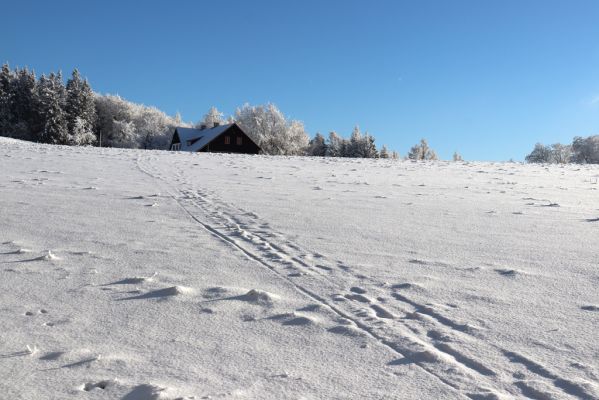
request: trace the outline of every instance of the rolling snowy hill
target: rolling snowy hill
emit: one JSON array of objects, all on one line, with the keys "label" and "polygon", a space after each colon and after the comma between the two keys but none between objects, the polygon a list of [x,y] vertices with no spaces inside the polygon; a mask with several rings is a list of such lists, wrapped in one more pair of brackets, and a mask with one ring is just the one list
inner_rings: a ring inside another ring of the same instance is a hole
[{"label": "rolling snowy hill", "polygon": [[516,163],[464,163],[226,155],[49,146],[0,138],[0,399],[201,399],[205,398],[310,399],[492,399],[501,398],[564,399],[599,399],[599,167],[583,165],[524,165]]}]

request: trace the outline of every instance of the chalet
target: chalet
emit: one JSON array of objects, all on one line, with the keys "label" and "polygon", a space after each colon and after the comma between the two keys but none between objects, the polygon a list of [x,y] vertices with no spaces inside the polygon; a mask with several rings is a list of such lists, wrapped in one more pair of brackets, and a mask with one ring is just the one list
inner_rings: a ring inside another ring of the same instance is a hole
[{"label": "chalet", "polygon": [[177,151],[204,152],[242,153],[245,154],[256,154],[260,153],[260,147],[235,123],[230,124],[220,125],[216,124],[213,128],[208,128],[204,125],[198,129],[194,128],[176,127],[170,146],[170,150]]}]

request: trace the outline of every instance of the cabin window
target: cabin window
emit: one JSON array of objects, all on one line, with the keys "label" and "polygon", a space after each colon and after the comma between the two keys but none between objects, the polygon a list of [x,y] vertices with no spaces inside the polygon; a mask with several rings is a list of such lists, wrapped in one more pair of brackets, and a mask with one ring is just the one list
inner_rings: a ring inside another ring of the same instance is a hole
[{"label": "cabin window", "polygon": [[171,150],[175,151],[179,151],[181,147],[181,143],[174,143],[173,145],[172,143]]},{"label": "cabin window", "polygon": [[240,136],[239,135],[236,139],[236,144],[238,145],[242,145],[243,143],[242,137]]},{"label": "cabin window", "polygon": [[230,136],[225,136],[224,139],[224,143],[227,145],[229,145],[231,141],[230,140]]}]

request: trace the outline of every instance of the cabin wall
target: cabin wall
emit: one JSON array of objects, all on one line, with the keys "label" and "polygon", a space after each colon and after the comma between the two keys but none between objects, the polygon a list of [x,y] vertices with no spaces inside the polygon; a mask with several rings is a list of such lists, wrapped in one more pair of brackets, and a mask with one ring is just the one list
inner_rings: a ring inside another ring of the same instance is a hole
[{"label": "cabin wall", "polygon": [[[235,125],[216,138],[200,151],[205,152],[218,152],[233,153],[254,154],[258,154],[260,151],[259,147],[240,129]],[[238,138],[241,138],[241,143],[239,146],[237,143]],[[226,138],[229,137],[229,144],[226,143]]]},{"label": "cabin wall", "polygon": [[177,144],[180,143],[180,139],[177,131],[175,129],[175,132],[171,141],[170,145],[169,145],[168,149],[171,150],[173,146],[173,144]]}]

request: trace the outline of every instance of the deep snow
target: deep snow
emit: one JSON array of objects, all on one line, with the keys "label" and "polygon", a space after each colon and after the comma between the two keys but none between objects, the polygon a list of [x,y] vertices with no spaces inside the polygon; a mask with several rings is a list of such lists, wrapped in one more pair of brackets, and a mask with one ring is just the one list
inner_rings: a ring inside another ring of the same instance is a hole
[{"label": "deep snow", "polygon": [[250,156],[48,146],[0,138],[0,399],[29,399],[330,398],[470,398],[599,399],[599,264],[599,167],[582,165],[551,166],[510,163],[463,163]]}]

